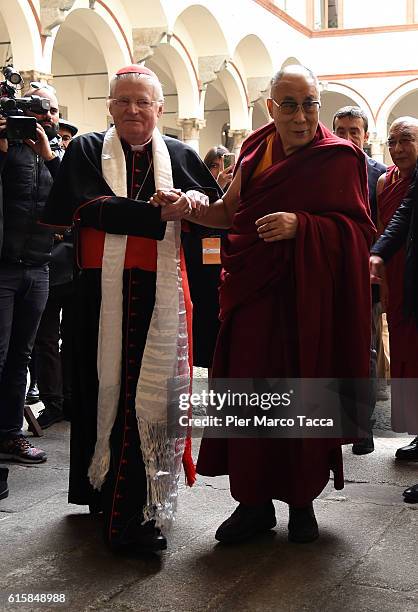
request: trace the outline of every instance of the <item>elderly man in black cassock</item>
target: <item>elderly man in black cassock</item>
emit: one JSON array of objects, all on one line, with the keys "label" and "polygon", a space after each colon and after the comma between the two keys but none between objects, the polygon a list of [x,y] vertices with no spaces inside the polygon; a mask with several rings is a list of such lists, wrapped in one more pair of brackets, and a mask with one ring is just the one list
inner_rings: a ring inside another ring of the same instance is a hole
[{"label": "elderly man in black cassock", "polygon": [[[163,112],[163,95],[160,82],[154,73],[138,64],[120,69],[110,83],[109,108],[115,125],[105,132],[82,135],[70,144],[48,202],[44,222],[56,226],[75,226],[79,273],[76,285],[75,339],[69,503],[88,504],[94,513],[103,510],[105,518],[105,540],[112,549],[163,550],[168,544],[162,530],[174,515],[179,473],[182,461],[190,484],[195,480],[189,440],[180,439],[170,441],[167,436],[167,408],[173,383],[177,393],[189,390],[188,325],[190,305],[180,246],[180,219],[192,209],[208,203],[208,195],[216,199],[220,194],[217,184],[194,150],[181,142],[161,135],[155,125]],[[156,190],[178,188],[184,193],[176,202],[162,208],[151,205],[149,200]]]}]

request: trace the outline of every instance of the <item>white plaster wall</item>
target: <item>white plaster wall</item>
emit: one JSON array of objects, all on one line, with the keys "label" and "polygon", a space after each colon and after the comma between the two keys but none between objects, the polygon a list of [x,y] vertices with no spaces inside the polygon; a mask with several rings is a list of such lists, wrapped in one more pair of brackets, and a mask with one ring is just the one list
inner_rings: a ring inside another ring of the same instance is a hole
[{"label": "white plaster wall", "polygon": [[392,25],[406,23],[407,11],[407,0],[345,0],[343,12],[343,24],[345,28],[360,28],[373,26],[388,25]]},{"label": "white plaster wall", "polygon": [[332,123],[333,117],[336,111],[340,108],[344,106],[351,105],[356,105],[356,102],[351,98],[347,96],[340,93],[330,92],[323,92],[321,95],[321,99],[320,120],[326,127],[332,131]]},{"label": "white plaster wall", "polygon": [[280,8],[284,10],[292,17],[304,24],[306,24],[307,19],[306,8],[306,0],[276,0],[276,5]]}]

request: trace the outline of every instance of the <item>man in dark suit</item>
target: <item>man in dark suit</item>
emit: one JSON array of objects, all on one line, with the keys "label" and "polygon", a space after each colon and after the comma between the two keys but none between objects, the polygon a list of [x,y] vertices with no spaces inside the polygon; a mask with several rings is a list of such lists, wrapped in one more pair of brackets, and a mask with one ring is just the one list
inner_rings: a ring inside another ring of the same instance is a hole
[{"label": "man in dark suit", "polygon": [[[341,107],[333,116],[333,131],[339,137],[350,141],[363,150],[369,136],[368,129],[368,119],[366,114],[360,107],[354,106]],[[377,382],[377,348],[381,332],[381,308],[379,290],[377,285],[372,285],[372,335],[371,358],[371,376],[373,380]],[[368,179],[369,198],[372,220],[377,226],[377,210],[376,187],[378,179],[386,170],[386,166],[366,155]],[[354,454],[360,455],[373,452],[374,446],[372,427],[375,422],[371,420],[376,401],[377,386],[376,382],[372,388],[370,403],[370,426],[369,435],[355,443],[352,448]]]}]

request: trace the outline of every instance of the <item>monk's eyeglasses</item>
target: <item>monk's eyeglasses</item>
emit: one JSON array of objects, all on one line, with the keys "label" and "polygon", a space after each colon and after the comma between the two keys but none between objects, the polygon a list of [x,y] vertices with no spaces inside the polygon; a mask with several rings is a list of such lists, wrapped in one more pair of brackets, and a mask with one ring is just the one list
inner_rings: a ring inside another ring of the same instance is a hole
[{"label": "monk's eyeglasses", "polygon": [[409,144],[407,143],[415,142],[415,138],[413,137],[403,137],[399,139],[398,140],[390,138],[387,141],[387,145],[389,148],[393,148],[398,144],[402,146]]},{"label": "monk's eyeglasses", "polygon": [[314,114],[318,112],[321,105],[320,100],[307,100],[300,104],[299,104],[294,101],[286,100],[280,103],[279,103],[271,97],[272,101],[283,115],[291,115],[295,114],[301,107],[305,115],[310,115]]},{"label": "monk's eyeglasses", "polygon": [[130,104],[134,104],[138,108],[141,110],[150,110],[154,104],[161,103],[156,100],[150,100],[142,99],[132,100],[128,98],[120,97],[122,98],[110,98],[109,100],[114,103],[120,108],[124,109],[128,108]]}]

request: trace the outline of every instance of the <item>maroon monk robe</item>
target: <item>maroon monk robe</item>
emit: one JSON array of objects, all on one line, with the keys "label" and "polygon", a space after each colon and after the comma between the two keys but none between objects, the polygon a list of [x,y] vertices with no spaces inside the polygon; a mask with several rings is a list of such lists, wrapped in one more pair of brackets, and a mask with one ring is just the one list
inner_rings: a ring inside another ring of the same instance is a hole
[{"label": "maroon monk robe", "polygon": [[[368,377],[370,352],[370,310],[369,251],[374,228],[369,217],[366,165],[363,153],[351,143],[337,138],[321,125],[309,145],[286,157],[278,136],[273,147],[273,164],[255,178],[251,177],[266,149],[266,139],[276,128],[270,124],[251,135],[244,144],[241,154],[242,185],[239,204],[223,255],[224,276],[220,294],[222,323],[215,354],[213,375],[220,378],[285,377]],[[211,439],[203,438],[197,468],[200,474],[210,476],[229,474],[232,497],[250,506],[277,498],[299,507],[307,506],[322,491],[329,479],[330,468],[334,471],[336,489],[344,488],[341,441],[328,439]],[[258,218],[277,211],[295,212],[299,219],[296,239],[266,243],[258,237],[255,222]]]},{"label": "maroon monk robe", "polygon": [[[418,432],[417,387],[415,383],[410,383],[398,379],[418,379],[418,330],[412,317],[406,320],[403,312],[405,259],[406,255],[404,246],[387,262],[385,272],[388,291],[387,308],[387,316],[389,332],[390,356],[390,368],[392,381],[391,392],[391,403],[392,425],[393,430],[399,432],[409,432],[414,435]],[[396,177],[398,171],[396,166],[390,166],[387,171],[384,189],[378,197],[378,210],[383,229],[387,226],[397,209],[406,195],[411,182],[411,177],[401,179]]]}]

